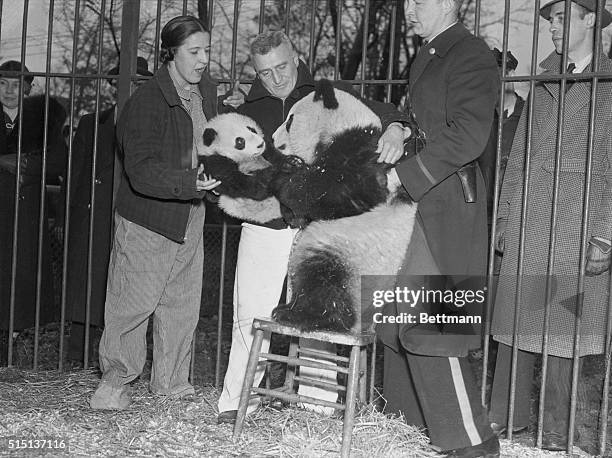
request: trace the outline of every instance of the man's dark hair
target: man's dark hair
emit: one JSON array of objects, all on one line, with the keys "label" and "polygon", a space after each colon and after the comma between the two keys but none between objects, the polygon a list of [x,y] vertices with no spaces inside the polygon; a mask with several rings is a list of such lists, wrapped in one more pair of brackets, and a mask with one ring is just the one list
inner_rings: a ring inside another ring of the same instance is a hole
[{"label": "man's dark hair", "polygon": [[282,44],[287,44],[293,50],[293,45],[287,35],[281,31],[268,31],[257,35],[250,45],[250,51],[251,55],[257,54],[262,55],[269,53],[272,49],[276,48]]},{"label": "man's dark hair", "polygon": [[195,33],[200,32],[209,33],[208,29],[203,22],[194,16],[186,15],[175,17],[165,24],[161,33],[161,48],[160,59],[165,63],[173,60],[176,49],[184,43],[188,37]]}]

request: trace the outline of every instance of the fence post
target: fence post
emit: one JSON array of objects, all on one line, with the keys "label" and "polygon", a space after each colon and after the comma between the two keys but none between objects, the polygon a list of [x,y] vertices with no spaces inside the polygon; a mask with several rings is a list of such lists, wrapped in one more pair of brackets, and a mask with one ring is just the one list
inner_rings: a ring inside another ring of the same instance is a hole
[{"label": "fence post", "polygon": [[[122,31],[121,38],[121,47],[119,59],[119,73],[117,83],[117,119],[130,95],[131,76],[136,74],[137,65],[136,63],[137,57],[139,25],[140,0],[131,0],[123,3],[122,18],[121,27]],[[114,169],[113,190],[113,209],[115,205],[116,197],[122,174],[121,162],[116,157]]]}]

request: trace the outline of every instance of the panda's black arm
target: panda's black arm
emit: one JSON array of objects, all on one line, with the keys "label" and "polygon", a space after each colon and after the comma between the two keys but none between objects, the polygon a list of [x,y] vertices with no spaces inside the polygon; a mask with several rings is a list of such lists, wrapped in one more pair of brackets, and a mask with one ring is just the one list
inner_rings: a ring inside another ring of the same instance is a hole
[{"label": "panda's black arm", "polygon": [[290,208],[293,213],[293,219],[302,220],[327,220],[357,215],[369,210],[386,201],[388,195],[386,173],[390,165],[377,163],[375,151],[378,134],[360,129],[346,131],[329,145],[318,145],[320,154],[315,163],[309,165],[293,160],[294,156],[285,156],[286,164],[279,171],[271,183],[272,192],[282,204]]},{"label": "panda's black arm", "polygon": [[232,197],[247,197],[254,200],[263,200],[272,195],[268,188],[268,184],[272,178],[273,170],[270,168],[257,171],[249,175],[240,172],[236,163],[225,157],[217,155],[211,156],[200,156],[199,162],[204,164],[205,172],[222,182],[215,190],[220,194]]},{"label": "panda's black arm", "polygon": [[287,156],[273,146],[273,139],[265,137],[266,148],[262,156],[275,167],[279,168],[286,163]]}]

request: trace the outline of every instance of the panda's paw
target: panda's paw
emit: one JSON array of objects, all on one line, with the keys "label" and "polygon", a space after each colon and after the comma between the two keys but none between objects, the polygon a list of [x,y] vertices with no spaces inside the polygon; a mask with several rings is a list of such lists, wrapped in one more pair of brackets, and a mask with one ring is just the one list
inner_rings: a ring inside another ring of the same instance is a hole
[{"label": "panda's paw", "polygon": [[272,312],[272,318],[279,323],[292,326],[304,332],[324,331],[343,332],[350,331],[351,327],[354,323],[354,318],[352,314],[345,316],[325,313],[321,314],[302,309],[296,310],[295,303],[291,303],[277,306]]},{"label": "panda's paw", "polygon": [[304,167],[305,163],[303,159],[297,156],[293,155],[288,155],[290,156],[286,156],[280,168],[283,173],[292,173]]},{"label": "panda's paw", "polygon": [[291,324],[291,318],[293,314],[290,307],[287,303],[286,305],[280,305],[273,310],[272,314],[272,318],[276,321],[280,323]]}]

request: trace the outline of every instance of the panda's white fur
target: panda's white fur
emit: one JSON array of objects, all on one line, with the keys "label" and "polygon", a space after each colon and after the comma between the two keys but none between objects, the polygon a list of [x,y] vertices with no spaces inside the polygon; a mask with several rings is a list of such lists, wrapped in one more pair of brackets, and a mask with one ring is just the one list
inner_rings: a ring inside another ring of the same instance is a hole
[{"label": "panda's white fur", "polygon": [[[361,299],[361,275],[387,276],[378,284],[391,290],[394,286],[394,278],[400,271],[414,226],[417,205],[398,197],[404,191],[399,181],[386,180],[390,191],[387,201],[362,214],[332,220],[312,222],[298,234],[290,256],[288,270],[293,297],[289,304],[278,306],[272,314],[275,318],[306,330],[323,329],[356,331],[373,327],[371,301]],[[326,143],[343,141],[342,134],[348,129],[356,127],[380,127],[380,119],[361,102],[348,93],[334,89],[337,108],[325,108],[325,101],[313,93],[296,103],[291,109],[285,122],[274,134],[274,146],[281,149],[283,154],[298,156],[308,163],[313,163]]]},{"label": "panda's white fur", "polygon": [[229,197],[224,195],[220,195],[218,205],[224,212],[231,216],[243,220],[263,224],[282,217],[279,200],[273,196],[260,201],[247,198],[233,197]]},{"label": "panda's white fur", "polygon": [[[266,147],[263,131],[257,123],[249,117],[236,113],[225,113],[210,119],[204,127],[204,143],[201,148],[201,156],[210,157],[217,155],[229,159],[236,164],[239,172],[245,176],[254,176],[258,172],[268,168],[272,165],[263,157]],[[250,189],[243,189],[244,195],[229,195],[223,192],[224,186],[224,180],[233,180],[231,176],[221,177],[215,176],[223,182],[218,189],[220,193],[218,204],[221,209],[229,215],[244,220],[259,223],[264,223],[281,217],[280,203],[273,195],[261,200],[249,198]],[[237,138],[243,139],[244,147],[238,150],[237,145]],[[205,172],[214,174],[215,170],[205,170]]]},{"label": "panda's white fur", "polygon": [[380,118],[362,102],[346,92],[339,90],[335,90],[336,99],[341,109],[329,109],[313,110],[307,114],[307,125],[308,131],[302,136],[289,134],[287,124],[293,125],[296,110],[300,112],[310,111],[308,107],[314,106],[315,91],[309,94],[295,104],[289,112],[286,121],[276,131],[273,135],[274,146],[285,154],[295,155],[303,159],[305,163],[312,164],[316,155],[316,150],[319,143],[328,144],[336,133],[355,127],[372,127],[381,128]]},{"label": "panda's white fur", "polygon": [[[247,174],[270,165],[262,156],[266,146],[263,131],[253,119],[237,113],[225,113],[212,118],[204,125],[204,133],[208,129],[212,129],[217,133],[212,144],[202,146],[201,154],[207,156],[218,154],[230,159],[237,164],[240,171]],[[244,149],[236,149],[236,138],[242,138],[244,142]]]}]

